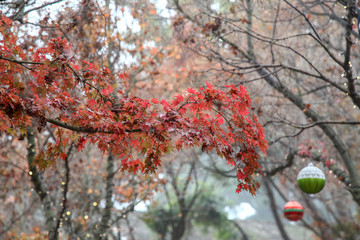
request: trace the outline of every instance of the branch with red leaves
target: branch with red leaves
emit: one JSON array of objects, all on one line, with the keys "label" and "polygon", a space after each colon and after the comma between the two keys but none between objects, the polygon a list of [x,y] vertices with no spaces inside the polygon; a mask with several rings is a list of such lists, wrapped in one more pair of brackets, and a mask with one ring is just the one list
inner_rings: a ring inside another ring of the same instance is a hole
[{"label": "branch with red leaves", "polygon": [[[84,61],[76,62],[72,55],[72,48],[66,40],[58,38],[49,40],[48,46],[25,52],[16,43],[16,38],[7,30],[12,23],[3,17],[0,32],[6,41],[0,41],[0,69],[5,75],[0,81],[0,131],[13,135],[26,133],[26,126],[36,126],[40,132],[47,122],[60,127],[62,136],[54,143],[48,143],[47,148],[39,152],[33,162],[42,170],[58,159],[66,159],[68,155],[65,150],[73,140],[77,149],[81,152],[86,142],[97,145],[100,150],[107,152],[111,149],[112,155],[122,158],[122,171],[140,171],[144,173],[153,172],[161,165],[161,157],[170,151],[196,147],[200,147],[205,152],[215,152],[235,169],[238,180],[237,192],[245,190],[254,195],[259,186],[252,176],[256,171],[260,170],[258,150],[266,151],[268,145],[265,139],[263,128],[251,110],[251,100],[244,86],[228,85],[226,91],[217,90],[209,83],[198,90],[189,88],[186,94],[176,96],[172,102],[155,99],[151,100],[128,96],[119,91],[115,92],[116,76],[107,68],[101,68],[94,64]],[[142,159],[134,159],[130,148],[143,155]],[[31,64],[31,68],[24,68],[27,64]],[[29,75],[24,73],[30,69]],[[28,61],[29,55],[33,61]]]}]

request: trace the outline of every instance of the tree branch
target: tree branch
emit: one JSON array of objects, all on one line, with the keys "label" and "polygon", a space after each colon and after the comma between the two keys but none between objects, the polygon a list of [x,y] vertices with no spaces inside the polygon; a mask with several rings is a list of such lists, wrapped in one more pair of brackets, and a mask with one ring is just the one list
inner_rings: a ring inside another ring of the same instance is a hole
[{"label": "tree branch", "polygon": [[270,170],[266,170],[262,172],[266,173],[263,175],[269,176],[273,176],[279,172],[280,172],[292,166],[294,162],[294,159],[297,153],[298,152],[291,148],[290,149],[286,159],[286,162],[275,168]]},{"label": "tree branch", "polygon": [[5,57],[4,57],[0,55],[0,59],[1,59],[12,62],[22,65],[24,64],[39,65],[43,65],[45,64],[40,62],[26,61],[18,60]]},{"label": "tree branch", "polygon": [[34,206],[37,201],[38,200],[34,200],[29,206],[26,210],[19,215],[15,217],[12,218],[11,221],[8,226],[5,226],[5,223],[2,227],[2,230],[0,232],[0,237],[4,234],[9,232],[9,230],[11,230],[12,225],[16,223],[17,221],[21,220],[21,218],[28,214],[32,211]]},{"label": "tree branch", "polygon": [[103,101],[107,101],[110,99],[105,98],[100,91],[100,90],[88,82],[77,72],[72,68],[70,64],[67,63],[66,65],[73,73],[76,77],[77,78],[83,83],[94,89],[95,89],[96,92],[100,95],[101,99],[105,100]]},{"label": "tree branch", "polygon": [[[116,134],[116,132],[112,131],[106,131],[101,129],[97,129],[89,127],[79,127],[70,125],[54,119],[48,118],[46,118],[46,121],[55,125],[72,131],[84,133],[91,133],[89,134],[95,133],[114,134]],[[132,130],[125,130],[125,132],[131,133],[140,132],[143,130],[139,129],[134,129]]]},{"label": "tree branch", "polygon": [[137,195],[135,191],[134,192],[134,198],[132,203],[123,210],[121,212],[112,222],[111,220],[112,225],[114,223],[117,223],[119,220],[124,218],[129,213],[133,211],[134,211],[134,207],[142,201],[144,200],[148,193],[150,188],[149,189],[149,185],[150,181],[148,181],[148,183],[147,188],[142,196],[137,200],[136,201]]},{"label": "tree branch", "polygon": [[64,1],[62,0],[56,0],[56,1],[45,3],[40,6],[30,9],[24,12],[21,17],[23,17],[29,13],[33,11],[35,11],[46,7],[51,5]]},{"label": "tree branch", "polygon": [[309,124],[301,124],[293,123],[288,121],[282,120],[272,120],[265,123],[264,126],[268,124],[275,123],[287,124],[288,125],[298,129],[305,129],[312,128],[312,127],[326,124],[335,125],[359,125],[360,123],[360,121],[334,121],[328,120],[330,121],[323,120],[325,121],[319,121]]},{"label": "tree branch", "polygon": [[124,96],[128,96],[128,95],[130,92],[135,86],[135,84],[139,81],[136,79],[136,75],[141,72],[144,68],[145,67],[140,67],[135,70],[135,71],[131,73],[129,78],[130,82],[130,86],[129,87],[125,92],[123,95]]},{"label": "tree branch", "polygon": [[277,143],[280,140],[286,138],[291,138],[299,136],[305,129],[300,129],[298,132],[294,133],[295,134],[281,136],[277,138],[276,139],[269,142],[269,146],[270,145]]},{"label": "tree branch", "polygon": [[241,227],[235,220],[230,220],[230,222],[232,222],[236,228],[237,229],[238,229],[242,236],[242,240],[249,240],[249,239],[246,233]]},{"label": "tree branch", "polygon": [[347,2],[347,23],[345,29],[345,40],[346,44],[344,56],[344,60],[343,67],[345,72],[344,74],[348,81],[348,85],[349,95],[353,101],[356,106],[360,108],[360,97],[355,88],[355,79],[353,78],[353,74],[351,60],[350,55],[351,57],[351,48],[353,44],[351,37],[353,22],[352,10],[353,10],[358,7],[354,5],[356,1],[350,0],[348,1]]}]

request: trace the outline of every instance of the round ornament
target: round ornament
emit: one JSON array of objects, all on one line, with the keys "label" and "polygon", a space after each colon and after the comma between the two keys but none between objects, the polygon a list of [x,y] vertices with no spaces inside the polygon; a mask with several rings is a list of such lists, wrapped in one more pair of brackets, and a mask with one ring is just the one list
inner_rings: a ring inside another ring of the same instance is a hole
[{"label": "round ornament", "polygon": [[325,176],[323,172],[318,168],[312,165],[314,164],[310,163],[309,165],[301,170],[298,175],[297,180],[298,185],[303,192],[310,194],[314,194],[319,192],[324,188],[325,184]]},{"label": "round ornament", "polygon": [[304,214],[304,210],[302,206],[299,202],[295,201],[290,201],[285,204],[283,212],[284,212],[284,216],[289,220],[292,221],[296,221],[301,220]]}]

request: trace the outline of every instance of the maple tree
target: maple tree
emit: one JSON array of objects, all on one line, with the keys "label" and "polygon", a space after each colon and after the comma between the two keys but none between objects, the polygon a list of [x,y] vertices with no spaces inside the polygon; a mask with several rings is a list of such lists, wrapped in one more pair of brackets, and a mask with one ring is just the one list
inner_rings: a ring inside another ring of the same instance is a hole
[{"label": "maple tree", "polygon": [[[76,215],[93,208],[92,201],[100,202],[112,190],[119,202],[138,201],[132,195],[142,189],[138,186],[129,187],[134,171],[138,170],[136,182],[145,181],[142,172],[160,170],[159,166],[152,168],[145,164],[159,163],[153,158],[146,160],[147,153],[140,151],[157,144],[153,151],[161,160],[167,158],[161,148],[176,149],[176,143],[184,141],[181,147],[204,146],[201,142],[182,138],[182,134],[194,127],[193,117],[202,118],[192,111],[201,106],[186,102],[190,96],[204,95],[210,89],[194,90],[204,86],[206,80],[229,95],[229,89],[225,85],[245,85],[252,96],[252,111],[256,112],[262,122],[266,122],[265,129],[271,145],[268,156],[258,159],[263,173],[270,177],[263,178],[265,188],[281,194],[286,201],[288,192],[295,192],[296,197],[305,201],[307,219],[302,223],[318,237],[328,239],[332,236],[350,236],[352,230],[358,226],[352,194],[356,195],[356,187],[338,151],[348,154],[358,170],[356,128],[357,110],[346,91],[349,76],[340,77],[344,69],[328,56],[326,51],[318,52],[321,47],[341,60],[345,44],[341,24],[347,23],[341,17],[345,10],[341,7],[332,7],[333,1],[320,1],[313,6],[310,1],[298,1],[297,9],[303,11],[303,15],[284,2],[220,1],[180,1],[179,11],[172,21],[172,29],[165,25],[151,2],[139,0],[134,3],[115,1],[120,15],[113,15],[111,1],[82,1],[77,8],[68,7],[54,19],[44,14],[37,25],[40,29],[37,35],[29,36],[28,31],[31,19],[22,16],[20,10],[10,30],[19,38],[10,47],[8,58],[0,61],[13,74],[18,85],[10,102],[14,105],[4,115],[10,127],[9,115],[19,117],[18,126],[3,131],[3,137],[14,136],[2,151],[6,160],[18,166],[7,164],[2,176],[6,181],[4,208],[7,212],[13,201],[17,202],[16,207],[26,214],[35,213],[29,206],[34,197],[26,197],[27,191],[33,186],[28,175],[22,176],[32,170],[17,159],[20,152],[23,156],[26,144],[17,140],[25,137],[29,127],[22,123],[27,122],[41,131],[34,130],[36,141],[35,151],[40,153],[35,160],[38,167],[47,169],[36,172],[45,177],[56,205],[63,201],[63,193],[53,190],[67,182],[64,177],[56,176],[56,169],[65,169],[66,156],[73,141],[76,145],[72,152],[84,146],[84,150],[70,159],[71,180],[69,186],[66,208],[58,207],[59,211],[73,207],[70,221],[62,221],[64,226],[61,230],[70,235],[86,236],[98,222],[82,218],[102,218],[111,207],[74,219]],[[297,192],[295,178],[305,161],[317,161],[327,173],[327,182],[325,190],[312,199]],[[161,120],[168,113],[161,101],[140,99],[132,96],[163,98],[178,117],[174,122],[190,121],[185,131],[161,132],[170,125]],[[126,33],[118,33],[115,23],[124,17],[128,11],[139,23],[139,33],[129,26]],[[121,181],[121,186],[105,187],[114,169],[107,171],[106,164],[112,160],[116,168],[121,166],[121,153],[129,173],[114,174],[113,182]],[[205,111],[214,120],[223,121],[215,116],[220,106],[224,124],[217,126],[226,131],[231,112],[214,101],[213,108]],[[92,143],[98,144],[103,150],[113,149],[115,158],[111,160],[107,153],[87,158],[87,148]],[[237,164],[228,171],[220,172],[223,162],[216,159],[212,162],[213,172],[236,179]],[[126,138],[118,137],[112,142],[117,121],[131,122],[124,127]],[[120,117],[129,118],[131,114],[141,114],[140,121],[149,121],[150,127],[141,133],[141,124]],[[331,136],[340,139],[345,145],[334,146],[331,137],[326,137],[319,126],[335,130]],[[27,87],[43,74],[44,93],[38,85],[38,99],[33,95],[35,87]],[[63,54],[50,56],[55,47],[45,47],[59,43],[66,48]],[[176,94],[174,89],[185,94],[181,103],[174,105],[169,100]],[[356,58],[358,51],[354,44],[351,49],[352,69],[358,68]],[[325,46],[319,46],[309,23],[314,25]],[[273,199],[272,206],[281,226],[281,217],[277,211],[281,204]],[[136,63],[120,64],[119,58],[130,55]],[[33,229],[36,237],[47,234],[40,224]],[[15,180],[18,185],[25,182],[22,196],[13,188]],[[112,217],[109,222],[114,227],[113,219],[124,215],[119,211],[111,211]],[[35,61],[33,57],[40,45],[45,49],[37,55],[45,57]],[[326,121],[311,120],[314,111]],[[89,177],[94,186],[89,186],[83,176],[92,173]],[[184,104],[187,112],[182,115],[176,111]],[[68,80],[69,86],[61,90],[55,89]],[[7,147],[19,150],[9,155],[5,153]],[[194,87],[192,94],[183,87],[189,84]],[[208,6],[221,2],[219,10]],[[13,53],[16,44],[23,53]],[[231,146],[238,150],[242,147],[237,142]],[[327,210],[334,222],[321,212]],[[270,85],[272,78],[282,84]],[[81,192],[78,197],[74,197],[72,190]],[[352,35],[357,38],[357,29],[353,28]],[[177,7],[174,2],[169,1],[170,8]],[[48,132],[54,135],[46,142]],[[71,88],[70,95],[61,94]],[[25,86],[20,95],[15,92]],[[297,98],[288,99],[292,92]],[[67,98],[75,103],[68,105]],[[284,228],[283,238],[288,239]],[[137,146],[139,139],[146,139]],[[60,96],[61,103],[54,100]],[[92,199],[83,203],[81,199]],[[126,132],[135,129],[140,132]],[[108,116],[111,121],[104,122]],[[130,103],[136,104],[129,109]],[[57,157],[65,160],[57,161]]]},{"label": "maple tree", "polygon": [[[251,101],[244,87],[228,86],[229,90],[225,92],[216,89],[210,84],[200,90],[188,89],[188,94],[183,96],[179,95],[170,103],[164,100],[160,101],[156,99],[148,100],[135,97],[123,97],[121,91],[114,92],[113,83],[117,81],[108,68],[100,68],[91,63],[84,61],[77,64],[71,55],[71,47],[65,39],[51,39],[47,47],[31,50],[33,53],[30,61],[26,59],[26,55],[16,43],[16,37],[9,32],[11,21],[3,15],[1,30],[3,37],[1,55],[1,69],[3,73],[1,94],[1,130],[14,135],[17,129],[21,135],[27,132],[26,128],[35,120],[39,131],[47,122],[59,127],[58,135],[62,137],[54,144],[49,144],[47,149],[36,156],[36,165],[42,170],[58,158],[66,159],[65,147],[73,141],[80,152],[87,141],[97,145],[104,152],[110,149],[112,153],[121,156],[123,170],[153,172],[159,164],[161,155],[175,148],[179,150],[185,147],[200,146],[205,152],[215,150],[231,164],[239,166],[237,173],[240,182],[237,191],[244,189],[254,193],[258,186],[251,176],[258,168],[256,147],[265,152],[266,143],[262,129],[255,115],[250,113]],[[144,161],[134,159],[129,152],[129,145],[146,155]],[[24,75],[29,72],[30,81],[25,81],[19,76]],[[172,135],[176,136],[176,141],[171,141]],[[232,146],[238,144],[239,150]],[[211,116],[211,110],[217,114]],[[164,109],[160,113],[159,106]],[[120,80],[124,80],[121,74]]]},{"label": "maple tree", "polygon": [[[4,184],[2,190],[3,206],[0,217],[0,236],[15,239],[20,239],[28,237],[43,238],[50,233],[49,238],[54,239],[66,236],[80,236],[85,239],[91,236],[99,237],[106,234],[127,234],[124,225],[129,226],[128,216],[133,211],[136,204],[149,197],[156,186],[156,175],[151,174],[151,178],[138,174],[119,172],[121,161],[93,151],[89,152],[89,144],[84,144],[84,149],[79,153],[75,153],[75,147],[65,148],[61,149],[69,156],[63,161],[53,161],[50,168],[45,171],[40,170],[33,164],[34,154],[27,154],[24,150],[34,153],[46,149],[47,143],[54,144],[64,136],[58,132],[59,128],[52,127],[48,124],[37,131],[29,128],[27,143],[22,142],[26,134],[8,135],[4,132],[1,145],[2,149],[0,161],[2,173],[1,177]],[[38,23],[21,14],[22,21],[14,22],[11,29],[13,34],[19,36],[18,42],[24,50],[33,49],[39,45],[44,47],[50,38],[60,36],[71,41],[76,53],[73,57],[77,59],[96,60],[101,65],[108,66],[111,70],[112,74],[121,77],[128,77],[129,88],[125,89],[126,82],[119,81],[113,84],[114,88],[124,89],[124,95],[129,95],[130,90],[136,90],[136,74],[153,71],[155,59],[147,66],[147,60],[139,60],[139,68],[132,67],[133,73],[129,71],[116,73],[121,66],[117,61],[120,52],[122,56],[128,51],[132,53],[140,52],[141,57],[147,56],[149,48],[141,46],[141,40],[147,37],[137,33],[127,33],[126,41],[116,30],[109,30],[118,20],[109,16],[109,9],[102,8],[93,1],[79,2],[79,9],[64,8],[66,13],[59,12],[56,23],[46,14]],[[34,9],[40,9],[28,2],[23,5],[13,5],[20,8],[12,13],[23,12],[27,13]],[[127,49],[123,44],[120,49],[119,43],[136,41],[136,51]],[[30,35],[33,31],[28,32],[31,26],[39,26],[39,35]],[[37,219],[39,209],[44,216],[43,223]],[[123,209],[119,210],[119,203],[129,205]],[[121,50],[116,53],[111,46]],[[154,7],[144,2],[143,11],[145,6]],[[133,151],[133,155],[144,155]],[[103,43],[104,35],[108,41]],[[11,11],[2,10],[10,15]],[[23,222],[32,222],[30,226]],[[157,54],[150,54],[157,59]],[[136,14],[139,18],[144,15]],[[137,8],[131,11],[140,11]],[[159,51],[159,56],[164,55]],[[47,3],[39,7],[47,6]],[[109,32],[115,35],[109,36]],[[114,227],[118,231],[113,232]],[[116,205],[117,209],[113,210]]]},{"label": "maple tree", "polygon": [[[267,144],[261,126],[251,111],[251,101],[244,87],[229,86],[227,91],[215,90],[211,84],[199,90],[188,89],[187,94],[178,96],[171,102],[156,99],[146,100],[124,94],[117,86],[126,80],[126,74],[120,73],[115,76],[109,69],[77,58],[74,50],[66,40],[58,37],[50,40],[45,47],[39,48],[33,45],[24,48],[11,30],[13,21],[1,15],[1,45],[0,64],[2,73],[0,103],[1,108],[0,131],[7,135],[22,138],[26,135],[29,143],[28,152],[30,174],[41,199],[47,203],[48,196],[41,189],[41,185],[36,185],[38,172],[56,164],[57,158],[68,162],[69,152],[73,145],[79,152],[84,149],[86,143],[96,144],[102,151],[121,158],[121,169],[133,172],[153,172],[160,166],[162,155],[174,149],[181,149],[189,147],[201,147],[203,151],[214,152],[226,159],[229,164],[237,166],[239,183],[236,191],[246,190],[254,194],[260,185],[253,179],[252,174],[259,169],[257,149],[265,152]],[[33,136],[36,130],[41,134],[49,123],[56,137],[54,142],[49,142],[35,155],[36,150]],[[142,159],[133,157],[137,153],[142,153]],[[55,224],[58,228],[61,219]],[[49,225],[49,232],[54,227]],[[61,208],[64,215],[65,208]],[[106,199],[111,198],[111,193]]]}]

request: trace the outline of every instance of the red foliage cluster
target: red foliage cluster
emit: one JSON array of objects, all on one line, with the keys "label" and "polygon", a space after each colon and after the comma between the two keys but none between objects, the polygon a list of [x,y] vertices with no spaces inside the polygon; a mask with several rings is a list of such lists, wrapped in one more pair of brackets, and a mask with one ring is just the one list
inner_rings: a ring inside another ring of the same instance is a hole
[{"label": "red foliage cluster", "polygon": [[[259,169],[257,149],[266,151],[267,145],[262,127],[254,114],[250,113],[251,101],[245,88],[230,85],[226,91],[215,90],[209,82],[206,87],[196,90],[189,88],[187,94],[178,96],[171,102],[155,99],[149,100],[125,95],[116,89],[116,82],[120,82],[125,75],[114,76],[109,69],[100,67],[85,61],[76,61],[71,54],[71,46],[66,40],[58,38],[51,40],[45,48],[31,49],[25,53],[19,46],[16,38],[11,32],[11,21],[2,16],[0,28],[2,39],[0,43],[0,131],[15,135],[19,133],[25,134],[28,126],[37,126],[39,132],[48,122],[57,128],[58,142],[49,144],[46,150],[40,152],[37,157],[38,167],[43,168],[51,164],[54,159],[66,157],[65,147],[73,142],[81,152],[86,142],[94,143],[103,151],[111,151],[122,159],[122,170],[152,172],[161,164],[161,155],[175,149],[179,150],[189,147],[199,147],[206,152],[216,152],[220,157],[225,158],[230,165],[237,167],[238,185],[237,191],[246,190],[254,194],[260,185],[253,179],[252,174]],[[134,159],[131,154],[134,150],[143,154],[144,159]]]}]

